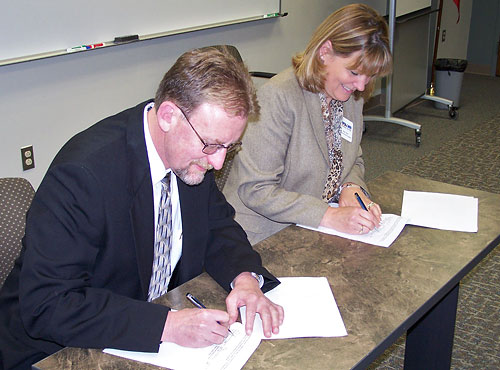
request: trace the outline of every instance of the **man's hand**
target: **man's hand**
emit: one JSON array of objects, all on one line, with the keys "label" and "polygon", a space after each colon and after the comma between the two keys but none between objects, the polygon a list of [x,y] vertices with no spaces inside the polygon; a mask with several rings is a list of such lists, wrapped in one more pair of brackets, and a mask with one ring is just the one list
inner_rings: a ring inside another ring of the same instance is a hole
[{"label": "man's hand", "polygon": [[235,278],[233,289],[226,299],[226,304],[229,315],[229,324],[233,323],[237,320],[239,307],[246,306],[246,318],[245,329],[248,336],[253,332],[253,326],[256,313],[259,313],[262,321],[263,330],[265,337],[270,338],[271,332],[275,334],[279,334],[279,326],[283,324],[284,312],[282,307],[272,302],[264,295],[259,287],[258,281],[248,272],[243,272]]},{"label": "man's hand", "polygon": [[173,342],[182,346],[189,347],[203,347],[215,344],[221,344],[226,336],[228,335],[229,315],[224,311],[208,309],[185,309],[178,311],[170,311],[167,316],[161,340],[168,342]]}]

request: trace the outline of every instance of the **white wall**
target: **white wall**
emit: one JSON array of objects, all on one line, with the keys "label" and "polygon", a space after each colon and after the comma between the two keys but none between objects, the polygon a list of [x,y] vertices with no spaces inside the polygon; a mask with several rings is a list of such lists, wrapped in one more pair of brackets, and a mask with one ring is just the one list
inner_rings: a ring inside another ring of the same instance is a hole
[{"label": "white wall", "polygon": [[[188,49],[215,44],[232,44],[237,47],[251,70],[279,71],[290,65],[290,55],[303,49],[314,29],[331,12],[352,1],[312,0],[282,0],[282,10],[290,13],[287,17],[260,21],[173,36],[70,55],[56,57],[0,67],[0,156],[1,160],[0,177],[25,177],[37,188],[55,154],[71,136],[101,119],[138,103],[153,96],[159,81],[178,56]],[[22,171],[20,148],[27,145],[34,145],[35,169]],[[385,0],[373,0],[365,2],[385,11]]]}]

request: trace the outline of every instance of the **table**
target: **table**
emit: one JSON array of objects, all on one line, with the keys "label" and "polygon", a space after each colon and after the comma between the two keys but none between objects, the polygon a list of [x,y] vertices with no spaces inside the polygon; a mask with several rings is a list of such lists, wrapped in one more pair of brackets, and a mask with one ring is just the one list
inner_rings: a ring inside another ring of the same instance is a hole
[{"label": "table", "polygon": [[[263,341],[247,363],[244,369],[364,369],[403,334],[407,333],[405,369],[449,369],[460,280],[500,243],[500,195],[437,182],[395,172],[388,172],[368,184],[375,201],[381,204],[384,213],[400,214],[403,194],[403,190],[441,192],[472,196],[479,198],[479,233],[468,233],[438,230],[407,225],[390,248],[377,247],[293,226],[288,227],[256,245],[267,268],[277,276],[324,276],[328,278],[348,332],[348,336],[336,338],[303,338],[283,340]],[[139,369],[158,369],[151,365],[138,363],[104,354],[99,350],[66,348],[34,365],[35,369],[54,369],[58,368],[89,369],[101,368],[112,369],[134,368]],[[188,290],[211,307],[224,309],[225,292],[206,273],[198,277],[161,297],[159,302],[176,308],[189,307],[184,295]]]}]

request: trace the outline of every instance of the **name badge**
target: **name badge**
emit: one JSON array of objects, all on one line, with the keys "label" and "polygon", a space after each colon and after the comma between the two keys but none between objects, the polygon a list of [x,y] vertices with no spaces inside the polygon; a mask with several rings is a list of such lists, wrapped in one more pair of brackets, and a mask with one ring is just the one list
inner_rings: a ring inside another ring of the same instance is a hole
[{"label": "name badge", "polygon": [[353,132],[353,124],[350,120],[345,117],[343,117],[341,124],[341,137],[349,142],[352,142]]}]

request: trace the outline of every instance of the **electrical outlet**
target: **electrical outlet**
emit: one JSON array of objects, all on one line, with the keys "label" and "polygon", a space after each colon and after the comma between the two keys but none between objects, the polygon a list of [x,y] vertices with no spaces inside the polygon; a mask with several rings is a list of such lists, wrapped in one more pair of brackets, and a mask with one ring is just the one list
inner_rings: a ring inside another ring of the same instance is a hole
[{"label": "electrical outlet", "polygon": [[26,146],[21,148],[22,166],[24,171],[35,168],[34,158],[33,147],[31,144],[30,146]]},{"label": "electrical outlet", "polygon": [[443,30],[442,33],[442,39],[441,37],[443,43],[444,41],[445,43],[446,37],[446,30]]}]

